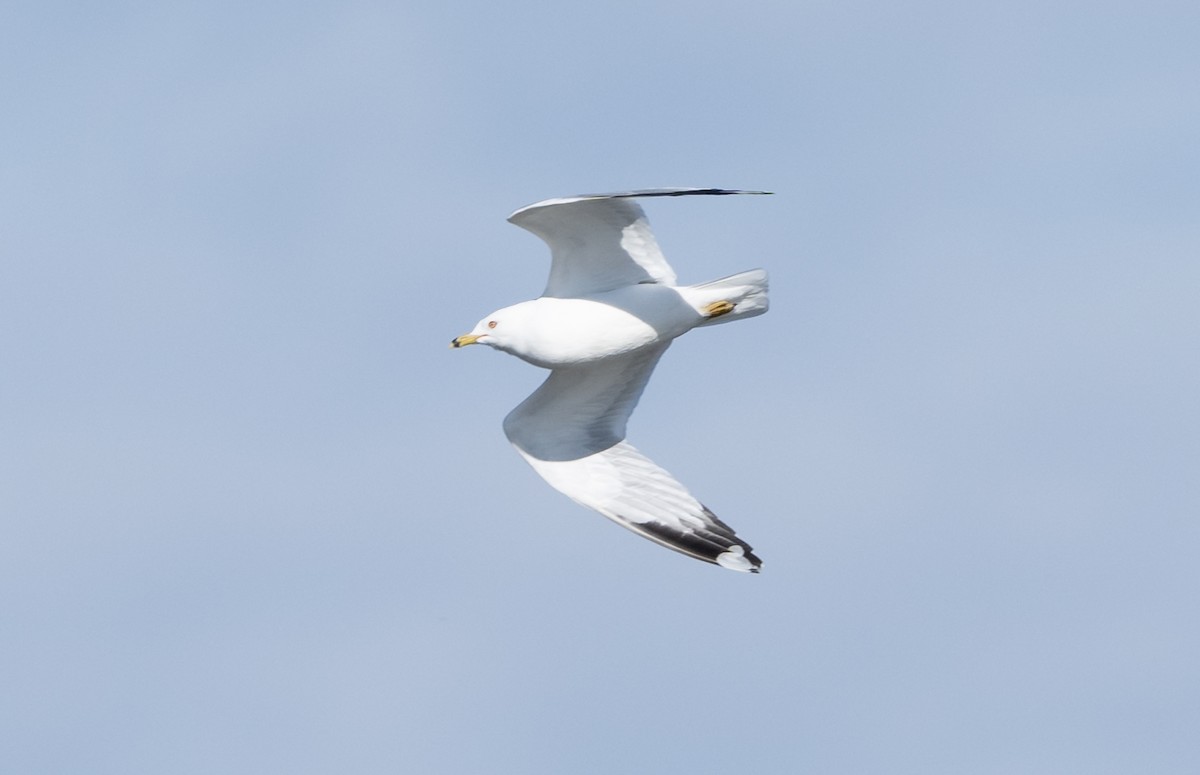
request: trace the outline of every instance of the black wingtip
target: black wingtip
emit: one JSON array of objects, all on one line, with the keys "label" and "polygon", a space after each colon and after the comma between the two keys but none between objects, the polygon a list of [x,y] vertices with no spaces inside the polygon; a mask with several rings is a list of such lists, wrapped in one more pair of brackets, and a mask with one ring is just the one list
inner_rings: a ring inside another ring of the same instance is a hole
[{"label": "black wingtip", "polygon": [[683,531],[658,523],[636,523],[620,520],[621,524],[659,544],[680,553],[702,561],[740,572],[759,573],[762,563],[749,544],[736,536],[729,527],[704,506],[704,513],[714,522],[709,529]]},{"label": "black wingtip", "polygon": [[712,188],[665,188],[663,189],[645,189],[621,193],[609,196],[628,198],[643,197],[662,197],[667,196],[672,197],[702,195],[722,196],[731,195],[773,195],[774,192],[758,190],[751,190]]}]

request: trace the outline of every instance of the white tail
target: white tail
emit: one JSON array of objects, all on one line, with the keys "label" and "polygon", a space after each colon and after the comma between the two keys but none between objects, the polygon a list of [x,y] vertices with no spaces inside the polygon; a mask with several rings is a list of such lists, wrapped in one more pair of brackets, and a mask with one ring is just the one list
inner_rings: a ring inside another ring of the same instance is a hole
[{"label": "white tail", "polygon": [[693,306],[700,309],[714,302],[727,301],[735,304],[734,309],[729,312],[707,320],[698,325],[703,326],[730,322],[736,319],[747,318],[763,314],[768,310],[768,273],[762,269],[754,269],[712,281],[679,289]]}]

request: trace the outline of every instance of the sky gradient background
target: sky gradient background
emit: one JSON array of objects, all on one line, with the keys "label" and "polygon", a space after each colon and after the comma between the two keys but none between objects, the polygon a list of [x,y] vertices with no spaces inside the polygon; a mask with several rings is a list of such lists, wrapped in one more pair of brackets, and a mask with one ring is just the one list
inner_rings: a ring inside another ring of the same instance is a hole
[{"label": "sky gradient background", "polygon": [[[4,3],[0,17],[0,661],[0,759],[11,772],[834,773],[1194,773],[1200,770],[1200,409],[1200,8],[1194,2],[840,3],[513,3]],[[446,344],[492,310],[538,294],[549,262],[542,244],[503,220],[515,207],[553,196],[669,185],[767,188],[775,197],[648,200],[646,211],[682,282],[699,282],[762,265],[773,273],[769,316],[690,333],[663,359],[630,426],[631,440],[684,482],[755,547],[766,565],[758,577],[728,573],[659,548],[552,492],[506,444],[499,422],[544,376],[519,360],[481,349],[452,353]]]}]

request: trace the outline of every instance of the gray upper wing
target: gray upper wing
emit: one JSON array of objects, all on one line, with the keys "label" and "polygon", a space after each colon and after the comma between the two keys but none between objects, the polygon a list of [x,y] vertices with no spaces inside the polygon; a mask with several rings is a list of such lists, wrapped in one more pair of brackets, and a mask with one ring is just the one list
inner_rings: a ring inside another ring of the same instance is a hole
[{"label": "gray upper wing", "polygon": [[517,210],[507,220],[533,233],[547,243],[552,255],[550,275],[543,295],[554,297],[578,297],[638,283],[651,282],[675,285],[676,276],[658,246],[643,210],[633,199],[647,197],[703,195],[759,194],[764,192],[703,188],[670,188],[587,195],[542,201]]}]

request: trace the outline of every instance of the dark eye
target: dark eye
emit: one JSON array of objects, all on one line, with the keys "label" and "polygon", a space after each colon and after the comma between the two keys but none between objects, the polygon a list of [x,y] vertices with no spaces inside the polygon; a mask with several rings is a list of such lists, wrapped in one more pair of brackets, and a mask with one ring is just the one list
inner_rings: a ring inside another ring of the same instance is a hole
[{"label": "dark eye", "polygon": [[487,327],[490,329],[494,329],[498,323],[494,320],[487,322]]}]

